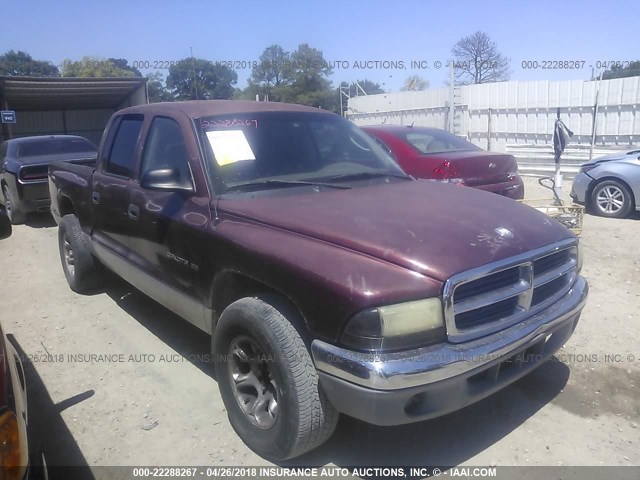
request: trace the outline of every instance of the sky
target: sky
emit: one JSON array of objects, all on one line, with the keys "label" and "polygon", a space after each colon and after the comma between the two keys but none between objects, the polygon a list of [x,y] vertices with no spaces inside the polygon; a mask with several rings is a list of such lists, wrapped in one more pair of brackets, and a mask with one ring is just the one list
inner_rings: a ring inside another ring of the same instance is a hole
[{"label": "sky", "polygon": [[[276,43],[290,52],[303,42],[322,51],[326,60],[334,65],[333,84],[365,78],[377,82],[387,91],[399,91],[408,75],[417,74],[428,80],[432,88],[444,86],[450,75],[446,66],[452,46],[461,38],[479,30],[488,34],[496,43],[500,52],[511,59],[511,80],[588,80],[599,62],[640,60],[639,36],[640,0],[593,1],[589,0],[492,0],[478,1],[405,0],[391,1],[365,0],[244,1],[190,0],[176,1],[112,0],[108,2],[66,0],[0,0],[0,54],[12,49],[26,51],[36,59],[49,60],[58,65],[66,58],[78,60],[85,56],[125,58],[129,63],[151,67],[141,69],[145,74],[157,70],[167,75],[166,63],[188,57],[192,48],[195,57],[216,61],[232,62],[239,78],[237,86],[244,89],[251,70],[245,66],[257,60],[266,47]],[[576,69],[542,69],[543,63],[567,60],[581,67]]]}]

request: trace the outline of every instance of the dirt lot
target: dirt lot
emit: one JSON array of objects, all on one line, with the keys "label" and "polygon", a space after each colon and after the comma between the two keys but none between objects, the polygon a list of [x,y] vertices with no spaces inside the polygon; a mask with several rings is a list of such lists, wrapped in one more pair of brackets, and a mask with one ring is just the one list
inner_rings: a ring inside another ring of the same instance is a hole
[{"label": "dirt lot", "polygon": [[[264,465],[268,463],[248,450],[231,429],[207,358],[210,338],[118,279],[112,278],[103,292],[90,296],[77,295],[67,287],[60,265],[56,240],[57,228],[47,216],[39,216],[16,228],[12,237],[0,243],[0,271],[3,277],[0,314],[4,328],[29,361],[25,366],[29,387],[30,421],[51,465]],[[318,450],[299,459],[295,464],[352,466],[359,465],[640,465],[640,332],[639,321],[640,291],[639,216],[624,221],[586,216],[584,224],[585,274],[591,284],[591,294],[576,333],[558,356],[518,383],[472,407],[433,421],[401,427],[377,428],[343,417],[334,437]],[[527,179],[528,196],[544,196],[533,179]]]}]

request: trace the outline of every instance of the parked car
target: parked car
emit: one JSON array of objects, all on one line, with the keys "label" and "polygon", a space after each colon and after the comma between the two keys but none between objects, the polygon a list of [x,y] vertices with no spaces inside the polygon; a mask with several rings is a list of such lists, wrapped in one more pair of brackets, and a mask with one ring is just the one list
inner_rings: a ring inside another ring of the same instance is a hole
[{"label": "parked car", "polygon": [[[29,462],[29,447],[27,439],[27,400],[25,378],[20,357],[6,337],[0,324],[0,468],[3,473],[2,478],[21,479],[26,478]],[[12,232],[11,222],[7,215],[0,208],[0,241],[10,236]]]},{"label": "parked car", "polygon": [[522,199],[524,195],[523,181],[519,175],[517,163],[512,155],[484,151],[475,145],[444,130],[433,128],[392,125],[363,126],[362,129],[374,137],[388,153],[392,155],[405,172],[417,178],[437,180],[464,185],[506,196],[515,199]]},{"label": "parked car", "polygon": [[49,211],[50,203],[47,181],[48,165],[52,162],[60,160],[82,161],[88,159],[95,159],[97,149],[90,141],[80,136],[65,135],[24,137],[8,140],[0,144],[0,188],[2,200],[7,213],[13,224],[19,224],[24,222],[27,213],[34,211]]},{"label": "parked car", "polygon": [[580,170],[574,179],[570,195],[576,203],[586,205],[595,213],[600,216],[617,218],[627,217],[632,211],[640,211],[640,147],[608,155],[602,156],[581,165]]},{"label": "parked car", "polygon": [[378,425],[411,423],[446,414],[486,397],[531,371],[558,350],[574,332],[587,296],[578,241],[567,229],[535,210],[495,194],[408,177],[370,136],[342,117],[314,108],[279,103],[236,101],[201,101],[151,104],[119,110],[109,121],[101,142],[95,167],[62,162],[49,166],[52,212],[59,225],[58,237],[62,269],[71,288],[81,293],[99,286],[101,266],[105,266],[166,307],[211,335],[216,377],[231,424],[247,446],[270,460],[292,458],[318,446],[332,434],[341,413]]}]

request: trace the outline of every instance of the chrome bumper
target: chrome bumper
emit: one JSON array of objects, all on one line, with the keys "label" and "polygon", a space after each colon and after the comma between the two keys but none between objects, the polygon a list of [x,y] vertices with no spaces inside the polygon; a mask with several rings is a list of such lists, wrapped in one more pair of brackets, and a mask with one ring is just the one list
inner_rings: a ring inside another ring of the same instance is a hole
[{"label": "chrome bumper", "polygon": [[[540,342],[552,331],[557,329],[566,321],[575,322],[577,316],[585,304],[588,292],[588,285],[585,279],[578,275],[576,280],[566,295],[547,308],[520,322],[496,333],[471,341],[457,344],[445,343],[403,352],[384,354],[370,354],[355,352],[318,340],[312,342],[311,349],[316,368],[321,373],[369,389],[388,391],[424,386],[463,375],[497,363],[515,353]],[[546,352],[549,356],[554,352]]]}]

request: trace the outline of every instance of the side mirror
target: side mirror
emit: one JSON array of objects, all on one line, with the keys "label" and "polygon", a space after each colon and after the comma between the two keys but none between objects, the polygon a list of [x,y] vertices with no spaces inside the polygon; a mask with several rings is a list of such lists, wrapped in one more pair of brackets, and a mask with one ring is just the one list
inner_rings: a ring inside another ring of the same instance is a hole
[{"label": "side mirror", "polygon": [[149,170],[141,177],[141,186],[146,189],[153,190],[169,191],[176,192],[193,193],[194,190],[191,182],[183,180],[180,175],[177,169],[173,168],[161,168],[159,169]]},{"label": "side mirror", "polygon": [[11,222],[9,218],[4,211],[0,209],[0,240],[7,238],[12,235],[12,226]]}]

